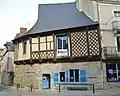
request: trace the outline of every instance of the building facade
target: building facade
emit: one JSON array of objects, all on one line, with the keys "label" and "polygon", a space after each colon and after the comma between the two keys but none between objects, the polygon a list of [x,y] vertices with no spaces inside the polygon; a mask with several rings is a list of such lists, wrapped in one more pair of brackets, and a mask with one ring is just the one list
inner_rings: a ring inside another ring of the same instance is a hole
[{"label": "building facade", "polygon": [[9,86],[13,86],[14,84],[14,46],[12,42],[6,42],[5,47],[7,48],[4,48],[1,52],[1,62],[0,60],[1,66],[1,83],[4,85]]},{"label": "building facade", "polygon": [[[119,40],[120,36],[119,32],[120,26],[120,1],[118,0],[95,0],[77,0],[77,7],[80,11],[84,11],[87,15],[88,14],[91,19],[95,21],[98,21],[100,25],[101,37],[102,54],[102,58],[101,63],[102,63],[103,79],[104,77],[103,82],[104,88],[115,87],[120,86],[120,82],[119,84],[120,78],[120,59],[119,61],[120,57],[119,50],[120,44]],[[87,6],[89,7],[84,7]]]},{"label": "building facade", "polygon": [[[15,67],[15,80],[14,85],[20,84],[20,87],[24,88],[28,87],[33,86],[33,88],[42,89],[49,89],[54,90],[58,89],[58,86],[54,84],[57,83],[86,83],[95,84],[96,88],[101,89],[103,85],[102,80],[100,60],[101,58],[101,52],[100,47],[101,49],[100,39],[99,24],[88,17],[84,12],[80,12],[76,7],[76,3],[63,3],[59,4],[40,4],[38,8],[38,19],[34,26],[29,30],[28,31],[24,28],[21,28],[21,32],[17,35],[13,41],[15,46],[15,58],[14,63],[16,64]],[[64,86],[61,88],[66,89],[67,87],[68,86]]]}]

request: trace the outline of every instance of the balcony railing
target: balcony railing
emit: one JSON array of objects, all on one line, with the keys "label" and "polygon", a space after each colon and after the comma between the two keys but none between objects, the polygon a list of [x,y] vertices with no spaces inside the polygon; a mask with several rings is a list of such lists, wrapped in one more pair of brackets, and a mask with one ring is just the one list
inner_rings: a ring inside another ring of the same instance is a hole
[{"label": "balcony railing", "polygon": [[113,30],[120,30],[120,21],[114,21],[113,20],[112,25]]},{"label": "balcony railing", "polygon": [[113,46],[106,46],[108,47],[104,47],[103,52],[104,52],[104,56],[107,57],[120,57],[120,52],[118,52],[117,47]]}]

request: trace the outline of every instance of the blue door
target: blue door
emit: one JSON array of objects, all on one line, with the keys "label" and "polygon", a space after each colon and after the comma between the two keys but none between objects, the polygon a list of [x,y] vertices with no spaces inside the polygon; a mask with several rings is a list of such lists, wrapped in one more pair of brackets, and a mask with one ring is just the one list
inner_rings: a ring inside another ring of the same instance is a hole
[{"label": "blue door", "polygon": [[42,88],[45,89],[50,89],[50,75],[48,74],[43,74],[42,77]]}]

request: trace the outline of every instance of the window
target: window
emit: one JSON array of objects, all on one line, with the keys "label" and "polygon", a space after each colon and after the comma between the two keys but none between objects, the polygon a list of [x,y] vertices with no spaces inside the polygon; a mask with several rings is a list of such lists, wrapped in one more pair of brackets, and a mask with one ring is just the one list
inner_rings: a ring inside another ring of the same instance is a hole
[{"label": "window", "polygon": [[45,37],[40,37],[40,51],[53,50],[54,49],[53,40],[53,36],[47,36]]},{"label": "window", "polygon": [[86,70],[72,69],[69,70],[65,72],[54,73],[54,81],[55,83],[60,81],[61,82],[73,82],[86,83],[87,81]]},{"label": "window", "polygon": [[63,56],[68,56],[68,37],[65,35],[61,36],[57,36],[57,55],[58,57]]},{"label": "window", "polygon": [[79,82],[79,70],[75,70],[75,82]]},{"label": "window", "polygon": [[74,82],[74,76],[75,78],[74,74],[74,70],[70,70],[70,82]]},{"label": "window", "polygon": [[67,36],[58,36],[57,39],[57,49],[68,49],[68,43]]},{"label": "window", "polygon": [[23,54],[26,54],[26,50],[27,42],[23,42]]},{"label": "window", "polygon": [[120,62],[111,62],[109,63],[108,63],[106,68],[107,72],[106,71],[107,75],[107,81],[109,82],[113,82],[120,81]]},{"label": "window", "polygon": [[60,72],[60,82],[65,82],[65,72]]},{"label": "window", "polygon": [[86,71],[86,70],[72,69],[74,70],[70,70],[70,82],[87,82]]},{"label": "window", "polygon": [[120,37],[118,36],[116,37],[117,41],[117,47],[119,53],[120,51]]}]

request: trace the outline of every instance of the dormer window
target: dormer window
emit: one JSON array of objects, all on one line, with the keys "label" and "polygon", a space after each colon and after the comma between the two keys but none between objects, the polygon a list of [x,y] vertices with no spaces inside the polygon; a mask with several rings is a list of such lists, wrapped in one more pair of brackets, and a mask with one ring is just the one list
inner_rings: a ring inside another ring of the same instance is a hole
[{"label": "dormer window", "polygon": [[26,54],[26,50],[27,42],[25,42],[27,41],[23,42],[23,54]]},{"label": "dormer window", "polygon": [[57,49],[57,57],[61,57],[68,56],[68,39],[67,35],[59,35],[61,36],[57,36],[57,47],[56,45]]}]

